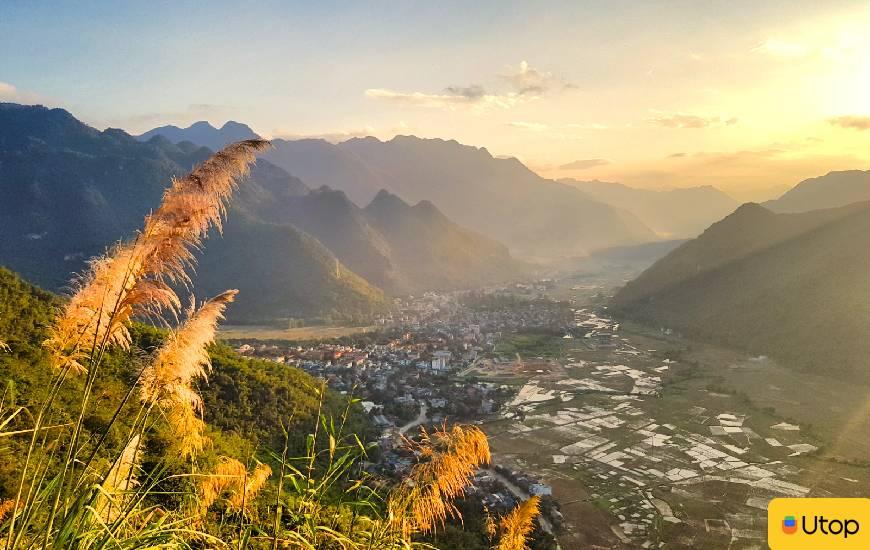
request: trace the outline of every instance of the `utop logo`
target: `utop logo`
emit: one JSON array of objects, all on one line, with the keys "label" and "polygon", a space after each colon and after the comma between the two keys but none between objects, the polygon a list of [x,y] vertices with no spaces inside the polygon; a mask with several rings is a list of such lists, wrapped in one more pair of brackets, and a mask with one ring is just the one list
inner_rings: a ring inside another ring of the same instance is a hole
[{"label": "utop logo", "polygon": [[768,544],[773,550],[792,549],[848,548],[863,549],[870,548],[870,499],[850,498],[841,499],[831,498],[784,498],[772,500],[768,506]]},{"label": "utop logo", "polygon": [[794,515],[788,515],[783,519],[782,524],[782,529],[783,533],[788,534],[794,534],[797,530],[797,521]]}]

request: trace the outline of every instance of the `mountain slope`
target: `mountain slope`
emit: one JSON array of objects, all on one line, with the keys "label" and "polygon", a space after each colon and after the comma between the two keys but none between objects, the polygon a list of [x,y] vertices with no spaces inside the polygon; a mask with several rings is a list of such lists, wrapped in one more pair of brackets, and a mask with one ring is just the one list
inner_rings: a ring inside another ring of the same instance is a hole
[{"label": "mountain slope", "polygon": [[186,128],[181,128],[171,125],[155,128],[136,137],[141,141],[148,141],[156,136],[162,136],[174,144],[186,141],[217,151],[230,143],[260,137],[247,125],[232,121],[226,122],[219,130],[206,121],[199,121]]},{"label": "mountain slope", "polygon": [[314,186],[327,185],[345,191],[349,196],[365,199],[374,196],[376,189],[385,189],[411,203],[428,200],[456,223],[504,243],[513,250],[528,257],[558,257],[587,254],[590,250],[655,240],[655,234],[632,214],[596,201],[575,188],[539,177],[515,159],[496,159],[487,150],[462,145],[454,141],[398,136],[386,143],[373,138],[352,139],[337,145],[315,140],[300,142],[278,141],[265,158],[293,172]]},{"label": "mountain slope", "polygon": [[351,200],[358,205],[365,205],[372,201],[380,189],[393,189],[389,175],[377,173],[352,152],[321,139],[311,139],[289,140],[275,139],[273,143],[273,149],[263,154],[266,159],[316,187],[324,186],[344,191]]},{"label": "mountain slope", "polygon": [[412,207],[396,196],[382,190],[365,209],[365,215],[371,225],[381,233],[389,244],[393,259],[404,279],[404,283],[409,290],[428,288],[444,289],[481,286],[513,279],[523,272],[523,267],[511,257],[505,246],[493,240],[465,229],[452,222],[429,201],[422,201]]},{"label": "mountain slope", "polygon": [[611,307],[623,315],[647,323],[670,327],[700,338],[782,358],[792,366],[867,377],[866,360],[870,345],[866,335],[870,328],[870,292],[866,283],[870,275],[870,254],[865,253],[870,232],[870,203],[858,203],[847,207],[797,214],[775,214],[757,205],[745,205],[697,238],[669,254],[616,294]]},{"label": "mountain slope", "polygon": [[712,186],[685,188],[662,191],[634,188],[617,183],[565,179],[560,181],[574,186],[596,199],[612,206],[630,211],[648,226],[661,236],[671,238],[695,237],[710,225],[732,212],[738,205],[737,201]]},{"label": "mountain slope", "polygon": [[195,283],[198,292],[211,296],[231,287],[241,290],[238,298],[228,311],[228,318],[237,322],[259,323],[301,318],[321,317],[329,321],[360,322],[384,310],[386,305],[382,292],[348,269],[318,240],[289,224],[277,224],[260,221],[241,208],[233,208],[225,224],[222,238],[210,238],[199,261]]},{"label": "mountain slope", "polygon": [[[388,178],[378,176],[353,154],[321,140],[276,141],[275,148],[282,150],[280,155],[265,154],[288,171],[305,178],[314,177],[319,188],[309,191],[301,181],[283,171],[268,180],[261,177],[243,189],[239,201],[254,217],[271,223],[292,224],[318,239],[348,268],[372,283],[390,292],[401,293],[460,288],[504,282],[521,275],[525,268],[509,257],[504,247],[448,220],[439,211],[437,216],[427,215],[426,208],[412,208],[400,200],[403,223],[374,219],[347,196],[350,192],[363,205],[373,200]],[[325,179],[315,176],[325,166],[329,167],[329,177]]]},{"label": "mountain slope", "polygon": [[[322,404],[318,398],[320,383],[299,369],[266,361],[242,358],[226,345],[219,344],[210,347],[211,367],[208,383],[202,384],[203,412],[215,446],[205,451],[206,455],[228,454],[242,459],[257,447],[281,447],[285,441],[281,426],[289,430],[291,443],[300,453],[304,448],[305,437],[318,420],[317,415],[321,404],[323,414],[340,416],[346,408],[346,399],[327,388]],[[0,354],[0,368],[7,391],[6,402],[14,395],[15,405],[37,410],[47,395],[55,373],[41,344],[47,337],[47,329],[60,302],[58,297],[30,284],[5,268],[0,267],[0,338],[9,344],[9,352]],[[163,333],[151,327],[135,324],[132,331],[135,347],[142,352],[134,354],[109,352],[94,383],[96,395],[100,396],[89,409],[83,437],[88,437],[102,429],[114,413],[142,366],[141,357],[148,357],[162,341]],[[6,437],[3,444],[3,459],[0,463],[0,494],[15,494],[22,464],[27,450],[28,438]],[[53,413],[62,418],[73,418],[81,408],[79,397],[85,380],[80,377],[67,377],[63,391],[54,400]],[[351,407],[348,429],[364,438],[370,428],[367,420],[359,407]],[[138,400],[133,406],[122,407],[117,418],[119,432],[125,433],[131,428],[139,410]],[[21,421],[16,419],[4,430],[27,429],[31,418]],[[164,433],[161,438],[173,437],[172,433]]]},{"label": "mountain slope", "polygon": [[799,183],[776,200],[765,202],[764,206],[775,212],[803,212],[816,209],[838,207],[857,202],[870,200],[870,171],[850,170],[848,171],[834,171],[822,176],[805,180]]},{"label": "mountain slope", "polygon": [[[79,122],[64,110],[0,104],[0,217],[0,264],[5,264],[48,289],[64,288],[73,273],[84,269],[85,261],[121,238],[129,238],[140,225],[145,214],[158,205],[163,191],[173,176],[181,175],[210,155],[210,150],[186,144],[174,145],[159,135],[144,143],[119,130],[98,131]],[[335,269],[321,269],[329,254],[319,245],[285,247],[283,255],[251,256],[250,250],[263,251],[259,243],[277,241],[277,234],[293,243],[308,242],[314,239],[297,235],[298,229],[251,223],[230,226],[236,231],[251,231],[248,236],[232,233],[232,239],[218,248],[225,258],[246,257],[250,261],[245,272],[232,271],[233,262],[209,262],[210,249],[221,241],[215,237],[206,243],[203,259],[209,272],[199,271],[215,289],[235,288],[241,284],[236,277],[259,278],[257,288],[272,298],[272,310],[259,306],[261,296],[240,296],[228,314],[231,321],[237,312],[257,313],[261,320],[324,314],[335,315],[335,309],[348,303],[350,316],[384,307],[377,290],[348,276],[341,282],[334,280]],[[269,199],[308,194],[308,188],[265,160],[254,167],[245,186],[248,202],[255,203],[259,190],[270,188]],[[293,294],[300,287],[287,284],[287,280],[301,270],[319,273],[322,285],[305,285],[305,296]],[[317,303],[322,304],[322,311],[314,311]]]}]

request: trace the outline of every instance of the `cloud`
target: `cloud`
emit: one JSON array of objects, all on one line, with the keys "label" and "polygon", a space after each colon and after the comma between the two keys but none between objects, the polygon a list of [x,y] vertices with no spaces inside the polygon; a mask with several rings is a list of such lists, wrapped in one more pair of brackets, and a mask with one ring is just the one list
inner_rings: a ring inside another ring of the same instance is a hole
[{"label": "cloud", "polygon": [[473,101],[481,99],[487,95],[485,90],[482,86],[474,84],[466,87],[458,86],[449,86],[445,88],[445,92],[453,96],[463,97]]},{"label": "cloud", "polygon": [[584,170],[599,166],[607,165],[611,164],[609,160],[600,159],[590,159],[578,160],[565,164],[559,166],[559,169],[566,170]]},{"label": "cloud", "polygon": [[667,156],[667,158],[682,158],[687,156],[687,153],[683,152],[678,152],[680,153],[674,153]]},{"label": "cloud", "polygon": [[28,104],[39,103],[40,101],[39,97],[35,94],[20,90],[13,85],[2,81],[0,81],[0,101]]},{"label": "cloud", "polygon": [[455,109],[463,107],[473,107],[477,109],[483,109],[489,107],[508,109],[525,100],[519,94],[513,93],[499,95],[486,93],[481,87],[477,86],[462,87],[450,86],[441,93],[435,94],[420,92],[404,92],[381,88],[369,89],[365,90],[365,96],[370,98],[384,100],[395,103],[434,108],[442,108]]},{"label": "cloud", "polygon": [[706,116],[682,113],[674,113],[654,112],[655,116],[649,119],[648,122],[660,126],[668,128],[687,128],[694,129],[705,128],[715,126],[730,126],[735,124],[739,121],[736,117]]},{"label": "cloud", "polygon": [[465,86],[451,85],[436,93],[417,91],[406,92],[387,88],[370,88],[365,90],[364,95],[369,98],[422,107],[449,109],[469,108],[479,111],[492,107],[503,109],[508,109],[525,102],[536,99],[551,92],[572,88],[572,85],[548,72],[540,71],[530,66],[526,61],[522,61],[517,68],[510,68],[510,72],[499,76],[508,86],[509,90],[499,91],[492,91],[479,84],[473,84]]},{"label": "cloud", "polygon": [[502,79],[509,83],[516,93],[524,95],[540,96],[554,90],[562,90],[575,87],[563,79],[555,76],[551,72],[541,71],[531,67],[527,61],[523,60],[516,68],[511,68],[509,73],[502,75]]},{"label": "cloud", "polygon": [[858,130],[870,130],[870,116],[856,116],[852,115],[850,116],[841,116],[828,119],[829,124],[840,127]]}]

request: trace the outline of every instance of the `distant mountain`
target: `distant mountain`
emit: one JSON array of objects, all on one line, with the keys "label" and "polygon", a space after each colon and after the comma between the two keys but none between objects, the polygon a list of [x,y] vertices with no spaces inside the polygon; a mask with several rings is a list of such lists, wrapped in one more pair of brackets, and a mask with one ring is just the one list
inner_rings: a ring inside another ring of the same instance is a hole
[{"label": "distant mountain", "polygon": [[595,199],[618,208],[628,210],[662,237],[673,238],[695,237],[714,222],[719,220],[733,211],[740,204],[723,192],[711,186],[703,186],[660,191],[634,188],[622,184],[598,181],[583,181],[564,178],[561,182],[575,186]]},{"label": "distant mountain", "polygon": [[866,292],[870,274],[870,256],[867,252],[870,229],[870,202],[797,214],[776,214],[756,204],[746,204],[695,239],[677,248],[619,291],[612,300],[611,309],[621,315],[657,326],[669,327],[692,336],[783,359],[791,367],[820,369],[831,373],[870,376],[865,364],[870,350],[870,293]]},{"label": "distant mountain", "polygon": [[274,147],[265,158],[315,187],[327,187],[343,191],[356,204],[362,206],[367,205],[381,189],[393,189],[394,185],[389,174],[379,173],[351,151],[321,139],[311,139],[289,140],[276,139],[272,141]]},{"label": "distant mountain", "polygon": [[[79,122],[65,110],[0,103],[0,265],[5,265],[47,288],[60,289],[67,284],[72,273],[83,271],[87,259],[102,252],[115,241],[132,235],[146,213],[156,207],[171,177],[182,175],[211,154],[211,150],[186,143],[174,145],[160,135],[144,143],[119,130],[98,131]],[[244,194],[245,204],[238,204],[232,215],[242,219],[229,219],[223,241],[213,237],[206,244],[198,274],[197,292],[213,292],[227,288],[256,288],[256,292],[241,295],[228,312],[230,320],[264,320],[325,315],[357,318],[385,306],[382,293],[348,270],[323,245],[294,226],[249,218],[257,196],[289,198],[309,193],[305,186],[278,167],[261,160],[253,169]]]},{"label": "distant mountain", "polygon": [[[222,237],[215,235],[205,247],[197,274],[197,290],[208,293],[227,287],[239,287],[243,293],[229,311],[230,320],[257,321],[303,317],[362,318],[385,307],[384,290],[394,293],[463,288],[505,282],[525,275],[525,266],[511,258],[505,247],[451,222],[430,203],[412,207],[399,200],[396,208],[359,208],[343,192],[324,187],[313,190],[278,166],[260,158],[238,193]],[[64,110],[4,105],[0,109],[0,246],[0,265],[7,265],[47,288],[58,289],[68,283],[71,273],[85,269],[85,261],[119,239],[133,235],[145,214],[156,206],[171,178],[183,174],[212,153],[186,140],[175,144],[161,134],[143,142],[117,129],[100,132],[81,123]]]},{"label": "distant mountain", "polygon": [[390,248],[392,260],[402,278],[400,283],[407,290],[412,292],[432,288],[437,289],[468,288],[514,280],[525,271],[524,267],[511,257],[507,247],[489,238],[465,229],[452,222],[430,201],[421,201],[412,207],[397,196],[382,189],[365,209],[364,213],[370,225],[383,235]]},{"label": "distant mountain", "polygon": [[214,151],[218,150],[231,143],[259,137],[251,128],[244,124],[233,121],[226,122],[219,130],[206,121],[199,121],[186,128],[181,128],[171,125],[156,128],[144,133],[137,137],[140,141],[148,141],[156,136],[162,136],[174,144],[187,141],[197,145],[206,147]]},{"label": "distant mountain", "polygon": [[870,170],[850,170],[848,171],[834,171],[822,176],[808,179],[799,183],[776,200],[765,202],[764,206],[775,212],[803,212],[816,209],[837,207],[857,202],[870,200]]},{"label": "distant mountain", "polygon": [[242,207],[231,208],[222,237],[211,236],[199,261],[195,283],[198,292],[212,297],[229,286],[240,289],[239,298],[233,308],[231,321],[255,323],[278,321],[293,318],[322,318],[332,321],[360,322],[384,310],[386,305],[383,292],[347,268],[321,242],[290,224],[276,224],[258,220]]},{"label": "distant mountain", "polygon": [[[430,204],[422,203],[412,207],[385,191],[379,193],[367,208],[361,209],[348,199],[344,192],[324,187],[303,194],[282,196],[273,189],[269,189],[258,181],[243,190],[238,203],[259,219],[275,223],[290,223],[318,239],[347,267],[367,280],[393,293],[399,293],[466,288],[514,280],[525,272],[525,267],[511,257],[503,245],[454,224]],[[279,190],[288,186],[281,183]]]},{"label": "distant mountain", "polygon": [[631,213],[599,202],[573,187],[542,178],[515,159],[496,159],[485,149],[462,145],[454,141],[398,136],[386,142],[371,138],[353,139],[336,145],[320,140],[285,141],[276,139],[274,148],[263,157],[316,187],[324,185],[344,191],[359,204],[365,204],[374,198],[378,190],[385,189],[410,203],[428,200],[456,223],[504,243],[513,251],[527,257],[558,257],[582,255],[597,249],[656,240],[656,235]]}]

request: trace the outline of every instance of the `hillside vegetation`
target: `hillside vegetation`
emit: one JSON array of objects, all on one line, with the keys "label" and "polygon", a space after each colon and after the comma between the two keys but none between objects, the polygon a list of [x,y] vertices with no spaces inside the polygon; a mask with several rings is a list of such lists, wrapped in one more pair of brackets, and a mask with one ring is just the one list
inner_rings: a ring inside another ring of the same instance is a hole
[{"label": "hillside vegetation", "polygon": [[836,209],[814,211],[801,214],[775,214],[758,205],[746,204],[697,238],[677,248],[619,291],[611,302],[616,313],[647,323],[670,328],[696,337],[783,359],[787,365],[842,376],[870,377],[866,364],[870,343],[864,336],[870,328],[870,292],[866,283],[870,275],[870,256],[864,250],[870,225],[870,203],[860,203]]},{"label": "hillside vegetation", "polygon": [[[475,426],[446,425],[405,443],[412,462],[403,480],[373,479],[361,467],[372,449],[356,401],[337,396],[301,372],[260,361],[246,361],[214,343],[217,325],[239,291],[232,288],[183,310],[177,288],[191,289],[190,271],[208,233],[221,225],[237,186],[258,153],[269,146],[263,139],[233,143],[169,185],[158,207],[148,214],[134,239],[123,240],[92,261],[66,300],[60,300],[23,282],[7,270],[0,270],[2,372],[7,382],[0,402],[0,498],[0,533],[8,550],[37,547],[68,548],[278,548],[405,549],[461,513],[455,504],[480,466],[491,461],[487,437]],[[487,536],[503,550],[524,549],[539,507],[534,496],[504,517],[500,528]],[[165,331],[135,322],[144,317],[172,327]],[[212,385],[202,385],[213,374]]]}]

